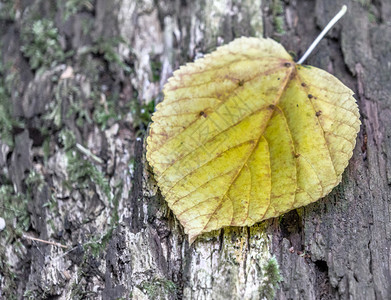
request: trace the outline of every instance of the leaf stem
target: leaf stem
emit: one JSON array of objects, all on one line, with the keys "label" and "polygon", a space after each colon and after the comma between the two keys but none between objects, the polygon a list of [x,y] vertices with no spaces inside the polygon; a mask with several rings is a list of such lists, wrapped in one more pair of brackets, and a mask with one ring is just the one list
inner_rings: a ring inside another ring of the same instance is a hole
[{"label": "leaf stem", "polygon": [[341,9],[327,25],[315,40],[307,50],[301,58],[297,63],[298,64],[302,64],[307,58],[321,40],[325,35],[339,20],[346,12],[347,10],[347,6],[345,5],[343,5]]}]

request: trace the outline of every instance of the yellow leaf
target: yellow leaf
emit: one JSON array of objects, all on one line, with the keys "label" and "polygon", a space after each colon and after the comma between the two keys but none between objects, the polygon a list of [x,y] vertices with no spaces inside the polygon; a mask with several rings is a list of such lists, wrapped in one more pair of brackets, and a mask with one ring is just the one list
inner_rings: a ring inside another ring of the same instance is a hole
[{"label": "yellow leaf", "polygon": [[259,221],[278,216],[290,210],[309,204],[328,194],[341,180],[341,175],[351,157],[360,124],[358,108],[351,90],[330,74],[314,67],[297,65],[281,45],[271,39],[239,38],[204,57],[177,70],[164,87],[164,101],[156,107],[147,143],[147,158],[154,171],[160,190],[192,242],[199,234],[229,226],[250,226]]}]

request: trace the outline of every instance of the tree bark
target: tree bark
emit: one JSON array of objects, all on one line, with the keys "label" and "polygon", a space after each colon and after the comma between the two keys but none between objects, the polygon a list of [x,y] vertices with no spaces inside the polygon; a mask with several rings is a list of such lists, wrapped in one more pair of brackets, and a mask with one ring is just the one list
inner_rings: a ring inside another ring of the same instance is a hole
[{"label": "tree bark", "polygon": [[[99,0],[69,1],[58,2],[34,0],[30,1],[1,1],[0,6],[0,44],[1,48],[0,89],[0,215],[7,223],[0,235],[0,298],[11,299],[280,299],[387,299],[391,297],[391,221],[390,217],[391,153],[391,4],[389,0],[367,1],[347,1],[348,13],[324,39],[306,63],[331,72],[355,92],[362,119],[362,125],[353,156],[340,184],[326,197],[310,205],[248,228],[228,228],[202,235],[191,246],[178,222],[161,196],[145,158],[145,137],[153,103],[162,101],[161,89],[174,69],[240,36],[272,37],[279,42],[298,59],[321,30],[341,7],[337,0],[255,0],[182,1],[122,0],[107,1]],[[29,237],[62,244],[66,248],[33,240]]]}]

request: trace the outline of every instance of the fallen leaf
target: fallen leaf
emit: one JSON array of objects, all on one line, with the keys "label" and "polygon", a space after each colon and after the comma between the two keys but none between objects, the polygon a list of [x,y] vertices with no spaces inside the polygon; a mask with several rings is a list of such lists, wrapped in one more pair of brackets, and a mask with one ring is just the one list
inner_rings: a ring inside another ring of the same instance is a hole
[{"label": "fallen leaf", "polygon": [[239,38],[204,57],[177,70],[164,87],[164,101],[157,105],[147,142],[147,159],[152,167],[162,194],[170,207],[183,226],[191,242],[201,233],[219,229],[226,226],[250,226],[257,222],[280,215],[293,209],[309,204],[328,194],[341,180],[341,176],[351,157],[360,124],[358,108],[353,97],[353,92],[332,75],[318,68],[296,64],[282,46],[271,39]]}]

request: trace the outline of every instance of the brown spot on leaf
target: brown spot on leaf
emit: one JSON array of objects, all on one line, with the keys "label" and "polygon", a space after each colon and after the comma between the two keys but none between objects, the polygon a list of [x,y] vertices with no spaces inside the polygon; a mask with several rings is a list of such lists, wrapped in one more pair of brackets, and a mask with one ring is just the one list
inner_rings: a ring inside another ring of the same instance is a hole
[{"label": "brown spot on leaf", "polygon": [[199,114],[200,116],[207,117],[207,114],[203,111],[202,110]]},{"label": "brown spot on leaf", "polygon": [[319,117],[322,113],[322,111],[320,110],[316,112],[316,116]]},{"label": "brown spot on leaf", "polygon": [[308,94],[308,98],[310,99],[314,97],[313,96],[312,94]]},{"label": "brown spot on leaf", "polygon": [[244,82],[244,80],[239,80],[238,84],[239,86],[243,86]]},{"label": "brown spot on leaf", "polygon": [[284,65],[286,67],[291,67],[291,63],[287,62],[285,62]]},{"label": "brown spot on leaf", "polygon": [[307,86],[306,83],[302,82],[304,83],[301,83],[302,88],[303,87],[306,87]]},{"label": "brown spot on leaf", "polygon": [[274,110],[275,109],[275,105],[271,104],[271,106],[270,104],[268,108],[271,110]]}]

